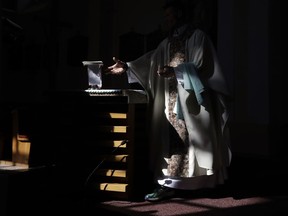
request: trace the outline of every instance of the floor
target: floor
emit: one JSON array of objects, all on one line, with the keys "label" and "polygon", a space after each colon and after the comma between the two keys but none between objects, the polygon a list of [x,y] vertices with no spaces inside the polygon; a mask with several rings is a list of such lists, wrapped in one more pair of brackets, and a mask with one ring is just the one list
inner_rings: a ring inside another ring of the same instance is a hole
[{"label": "floor", "polygon": [[[230,178],[225,185],[218,188],[212,189],[181,193],[176,197],[172,199],[154,203],[147,202],[142,199],[133,201],[129,200],[105,199],[89,194],[76,184],[77,176],[69,181],[64,176],[60,175],[54,167],[48,167],[32,170],[28,172],[13,172],[0,171],[0,188],[1,192],[0,199],[0,216],[6,216],[27,215],[31,216],[38,215],[79,215],[83,216],[88,215],[93,215],[142,216],[176,216],[174,215],[186,216],[190,215],[197,216],[201,216],[242,215],[254,213],[265,215],[281,215],[288,213],[288,194],[287,179],[280,167],[276,169],[265,165],[265,169],[244,169],[248,161],[242,163],[232,164],[230,172]],[[249,163],[256,164],[250,161]]]}]

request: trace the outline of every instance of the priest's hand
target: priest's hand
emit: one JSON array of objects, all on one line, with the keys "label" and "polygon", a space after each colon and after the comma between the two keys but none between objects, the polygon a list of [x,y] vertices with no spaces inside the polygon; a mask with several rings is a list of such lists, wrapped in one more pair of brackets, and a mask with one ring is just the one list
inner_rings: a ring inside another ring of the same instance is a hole
[{"label": "priest's hand", "polygon": [[107,67],[104,71],[106,74],[114,74],[119,75],[123,73],[128,69],[128,65],[124,62],[120,60],[115,57],[113,57],[113,61],[116,63],[112,65]]},{"label": "priest's hand", "polygon": [[163,67],[159,67],[157,72],[159,76],[166,78],[169,78],[175,76],[175,72],[173,67],[169,66],[165,66]]}]

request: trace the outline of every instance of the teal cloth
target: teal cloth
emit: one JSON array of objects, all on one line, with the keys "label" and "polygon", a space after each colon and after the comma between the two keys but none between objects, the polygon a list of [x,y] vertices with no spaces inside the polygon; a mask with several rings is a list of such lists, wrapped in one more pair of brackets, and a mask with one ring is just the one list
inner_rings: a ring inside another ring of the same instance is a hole
[{"label": "teal cloth", "polygon": [[189,63],[187,64],[182,64],[181,67],[184,67],[183,74],[184,85],[184,89],[189,90],[194,90],[197,101],[200,106],[203,102],[203,98],[201,94],[204,90],[204,87],[201,81],[193,64]]},{"label": "teal cloth", "polygon": [[[177,67],[182,71],[183,75],[183,88],[189,91],[194,91],[198,103],[200,106],[203,102],[203,98],[201,94],[204,90],[204,87],[201,81],[193,64],[190,63],[186,64],[182,64]],[[176,108],[177,118],[180,119],[184,119],[179,99],[179,95],[177,98],[177,104]]]}]

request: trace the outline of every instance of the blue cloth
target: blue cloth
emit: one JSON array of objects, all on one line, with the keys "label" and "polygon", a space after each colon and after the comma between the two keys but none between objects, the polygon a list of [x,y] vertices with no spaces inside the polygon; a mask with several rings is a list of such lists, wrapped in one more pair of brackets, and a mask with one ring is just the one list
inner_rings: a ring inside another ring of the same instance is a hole
[{"label": "blue cloth", "polygon": [[201,81],[193,64],[191,63],[187,63],[189,64],[182,64],[178,66],[183,67],[183,71],[184,89],[189,90],[194,90],[197,101],[200,106],[203,102],[203,98],[201,94],[204,90],[204,87]]},{"label": "blue cloth", "polygon": [[[203,102],[203,98],[201,94],[204,90],[204,87],[201,81],[198,76],[197,72],[194,65],[191,63],[185,63],[177,66],[180,71],[182,71],[183,77],[183,88],[189,91],[194,91],[198,103],[200,106]],[[179,95],[177,98],[176,108],[177,118],[180,119],[184,119],[179,99]]]}]

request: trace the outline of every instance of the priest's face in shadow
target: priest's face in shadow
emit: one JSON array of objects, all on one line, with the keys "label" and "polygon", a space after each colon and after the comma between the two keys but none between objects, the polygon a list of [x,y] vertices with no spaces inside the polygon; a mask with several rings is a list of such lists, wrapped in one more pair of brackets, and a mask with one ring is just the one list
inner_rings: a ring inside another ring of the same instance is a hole
[{"label": "priest's face in shadow", "polygon": [[178,7],[171,5],[173,6],[168,6],[164,7],[164,30],[168,32],[170,32],[174,29],[182,25],[183,24],[185,19],[184,18],[183,10],[182,8],[177,6]]},{"label": "priest's face in shadow", "polygon": [[165,27],[167,31],[168,31],[172,29],[176,26],[178,17],[177,16],[177,11],[176,9],[172,7],[167,7],[169,8],[164,9]]}]

